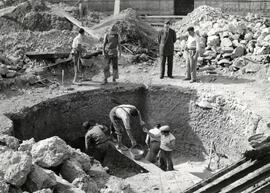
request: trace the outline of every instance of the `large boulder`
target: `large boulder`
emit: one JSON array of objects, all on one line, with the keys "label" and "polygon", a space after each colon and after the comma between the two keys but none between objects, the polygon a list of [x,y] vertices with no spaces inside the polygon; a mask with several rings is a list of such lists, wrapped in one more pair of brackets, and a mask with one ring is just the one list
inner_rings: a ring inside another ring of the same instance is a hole
[{"label": "large boulder", "polygon": [[97,184],[90,176],[84,176],[86,177],[76,178],[72,183],[73,185],[78,188],[82,190],[86,193],[98,193],[99,191]]},{"label": "large boulder", "polygon": [[3,134],[2,136],[0,133],[0,144],[8,147],[14,150],[17,150],[20,144],[19,145],[19,140],[16,138],[15,137]]},{"label": "large boulder", "polygon": [[71,160],[73,159],[69,160],[64,161],[64,162],[61,167],[60,173],[63,178],[69,182],[72,183],[74,179],[83,177],[87,175],[82,168],[82,166],[75,160]]},{"label": "large boulder", "polygon": [[32,138],[28,140],[24,140],[20,145],[18,149],[20,151],[31,152],[32,147],[35,143],[35,142],[34,138]]},{"label": "large boulder", "polygon": [[55,167],[59,165],[70,156],[67,144],[63,140],[58,137],[55,136],[38,142],[33,145],[31,152],[33,158],[33,162],[42,167],[48,168],[53,167]]},{"label": "large boulder", "polygon": [[232,54],[232,58],[237,58],[243,56],[245,54],[245,50],[244,46],[237,46],[239,47],[235,48]]},{"label": "large boulder", "polygon": [[0,192],[3,193],[9,193],[9,184],[8,184],[5,182],[1,180],[0,181]]},{"label": "large boulder", "polygon": [[0,177],[4,178],[6,182],[13,185],[18,187],[24,184],[26,180],[27,176],[31,170],[32,162],[32,157],[23,152],[16,152],[12,150],[2,146],[0,146],[0,161],[1,159],[0,166]]},{"label": "large boulder", "polygon": [[77,161],[82,167],[82,169],[86,172],[90,171],[91,167],[91,163],[92,163],[94,159],[91,157],[90,157],[86,154],[80,151],[80,149],[75,149],[69,146],[70,158]]},{"label": "large boulder", "polygon": [[221,46],[222,48],[227,47],[231,47],[233,45],[232,41],[228,38],[222,38],[221,41]]},{"label": "large boulder", "polygon": [[211,46],[209,47],[214,46],[218,46],[220,41],[219,37],[215,35],[211,36],[209,36],[207,40],[207,46]]},{"label": "large boulder", "polygon": [[56,179],[54,174],[55,173],[49,170],[46,170],[42,168],[37,165],[34,165],[32,169],[32,170],[28,176],[26,181],[25,186],[29,192],[32,192],[40,190],[54,187],[57,183],[56,184]]}]

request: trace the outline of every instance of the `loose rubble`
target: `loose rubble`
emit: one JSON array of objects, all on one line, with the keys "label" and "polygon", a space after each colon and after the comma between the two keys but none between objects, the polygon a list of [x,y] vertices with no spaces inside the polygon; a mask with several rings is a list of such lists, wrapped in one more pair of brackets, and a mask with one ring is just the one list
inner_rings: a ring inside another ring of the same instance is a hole
[{"label": "loose rubble", "polygon": [[[200,67],[207,66],[226,67],[233,71],[237,71],[243,68],[242,73],[256,73],[260,68],[261,62],[254,62],[250,57],[256,58],[262,56],[264,61],[269,53],[270,55],[270,29],[266,18],[258,16],[257,14],[248,14],[246,17],[226,14],[219,9],[206,6],[200,6],[182,20],[173,25],[177,32],[177,35],[180,39],[185,36],[187,27],[194,26],[197,34],[200,40],[201,52],[198,62]],[[251,70],[245,70],[250,63],[256,63],[259,69]],[[185,44],[178,40],[176,46],[179,50],[183,50]]]},{"label": "loose rubble", "polygon": [[[67,192],[74,193],[98,193],[106,185],[107,188],[114,189],[112,185],[119,181],[116,177],[113,184],[107,183],[102,181],[97,183],[92,177],[96,176],[91,170],[92,168],[99,171],[99,175],[109,176],[102,167],[99,162],[78,150],[74,149],[68,145],[61,139],[58,137],[53,137],[36,142],[33,138],[29,140],[24,141],[20,144],[15,143],[16,145],[12,146],[13,142],[19,140],[14,137],[5,135],[0,135],[0,139],[6,140],[9,143],[0,143],[0,159],[2,160],[0,163],[0,190],[4,193],[22,193],[23,191],[27,192],[44,193],[51,193],[55,191],[59,193],[63,193]],[[60,170],[59,174],[55,173],[55,170]],[[112,193],[118,193],[118,191],[112,191]],[[8,141],[8,139],[13,139]]]}]

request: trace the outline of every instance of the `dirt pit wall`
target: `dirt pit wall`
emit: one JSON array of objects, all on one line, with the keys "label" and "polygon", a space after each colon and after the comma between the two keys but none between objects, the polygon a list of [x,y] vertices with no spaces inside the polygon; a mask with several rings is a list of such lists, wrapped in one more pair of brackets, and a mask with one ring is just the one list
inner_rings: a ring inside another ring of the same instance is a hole
[{"label": "dirt pit wall", "polygon": [[[79,92],[58,97],[41,103],[32,107],[24,109],[20,113],[7,115],[13,120],[14,126],[14,132],[16,137],[24,140],[33,137],[38,140],[44,139],[56,135],[62,138],[75,147],[79,148],[83,148],[84,131],[81,128],[81,124],[87,120],[94,120],[99,123],[110,126],[109,114],[110,110],[115,106],[119,104],[133,104],[140,110],[143,118],[151,129],[157,123],[170,125],[173,133],[176,137],[176,149],[174,156],[175,164],[182,163],[184,158],[200,160],[204,160],[208,153],[212,142],[214,142],[217,153],[228,163],[239,160],[242,154],[249,146],[246,139],[255,132],[259,118],[240,104],[234,101],[221,96],[211,97],[213,108],[201,108],[197,104],[200,97],[196,90],[170,87],[162,87],[154,86],[147,89],[143,86],[133,86],[129,87],[122,87]],[[140,127],[133,122],[133,128],[136,128],[135,137],[139,143],[144,143],[145,135]],[[130,145],[126,135],[124,136],[126,146]]]}]

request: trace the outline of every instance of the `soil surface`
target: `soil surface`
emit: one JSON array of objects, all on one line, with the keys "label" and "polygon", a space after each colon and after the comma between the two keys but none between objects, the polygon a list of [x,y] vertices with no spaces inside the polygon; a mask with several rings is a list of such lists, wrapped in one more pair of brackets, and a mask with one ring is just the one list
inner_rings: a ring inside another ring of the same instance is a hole
[{"label": "soil surface", "polygon": [[[91,81],[83,82],[81,86],[66,84],[63,86],[52,88],[45,87],[41,88],[12,88],[0,92],[0,96],[1,100],[0,105],[0,113],[3,114],[20,112],[21,108],[32,106],[48,99],[74,92],[81,91],[103,88],[104,87],[116,88],[121,87],[127,87],[134,84],[143,84],[147,86],[164,86],[169,85],[193,89],[202,95],[220,95],[232,98],[242,104],[244,109],[250,110],[262,118],[259,122],[256,133],[266,132],[268,135],[270,132],[266,125],[270,120],[270,99],[269,95],[270,91],[270,82],[268,81],[256,80],[255,76],[230,75],[229,73],[213,75],[207,75],[203,72],[198,72],[198,82],[192,84],[183,80],[185,72],[184,63],[176,59],[174,66],[174,79],[170,79],[166,77],[163,80],[159,79],[159,63],[157,60],[153,66],[129,65],[120,64],[120,78],[117,84],[110,83],[106,85],[101,85],[103,73],[98,74],[93,77]],[[207,164],[206,162],[198,162],[195,160],[188,163],[180,164],[176,167],[178,170],[190,173],[190,177],[181,181],[182,188],[186,188],[204,178],[209,176],[212,173],[205,169]],[[138,175],[127,179],[128,182],[132,182],[131,188],[135,192],[160,192],[164,187],[157,185],[161,183],[153,185],[153,181],[157,182],[158,179],[154,179],[154,177],[148,174],[140,174]],[[174,192],[174,187],[177,191],[180,182],[177,181],[171,188],[170,192]],[[175,173],[173,173],[166,179],[167,180],[174,177]],[[146,184],[143,186],[138,187],[141,184]],[[183,162],[187,159],[183,158]]]}]

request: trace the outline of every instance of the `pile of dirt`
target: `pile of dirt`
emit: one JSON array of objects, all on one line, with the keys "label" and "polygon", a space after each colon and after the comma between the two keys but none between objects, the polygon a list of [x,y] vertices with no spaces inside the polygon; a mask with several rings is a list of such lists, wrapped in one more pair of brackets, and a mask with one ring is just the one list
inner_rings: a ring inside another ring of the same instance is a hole
[{"label": "pile of dirt", "polygon": [[78,33],[66,30],[52,30],[47,32],[36,32],[28,31],[3,35],[0,37],[0,41],[1,47],[6,55],[13,55],[16,57],[22,57],[27,52],[70,52],[73,39]]},{"label": "pile of dirt", "polygon": [[156,30],[148,24],[144,22],[139,18],[138,18],[137,14],[135,10],[129,8],[129,9],[124,10],[118,15],[107,19],[92,28],[94,30],[102,37],[109,31],[112,26],[116,26],[117,27],[121,37],[122,43],[125,43],[144,48],[155,51],[157,48],[157,34],[158,34]]},{"label": "pile of dirt", "polygon": [[[175,23],[174,27],[177,31],[177,35],[182,42],[178,41],[176,45],[180,50],[185,48],[185,41],[187,37],[186,28],[193,25],[200,41],[201,53],[199,60],[200,65],[211,65],[214,70],[217,66],[222,68],[227,67],[233,71],[237,71],[241,69],[243,73],[252,73],[256,72],[261,68],[257,68],[262,64],[266,64],[270,62],[265,56],[262,60],[260,55],[265,55],[270,54],[270,23],[268,19],[259,16],[255,14],[248,14],[245,18],[244,16],[228,15],[226,13],[222,13],[220,9],[212,8],[207,6],[203,6],[196,9],[191,13],[182,21]],[[254,67],[254,63],[257,64],[256,68],[249,68],[251,62]],[[256,56],[261,59],[257,61]]]},{"label": "pile of dirt", "polygon": [[16,6],[16,9],[11,13],[4,15],[0,20],[1,24],[0,29],[1,34],[7,33],[8,32],[28,30],[27,29],[34,31],[48,31],[52,29],[68,30],[72,30],[72,25],[69,21],[64,18],[62,18],[51,13],[49,8],[45,5],[44,1],[26,1]]}]

